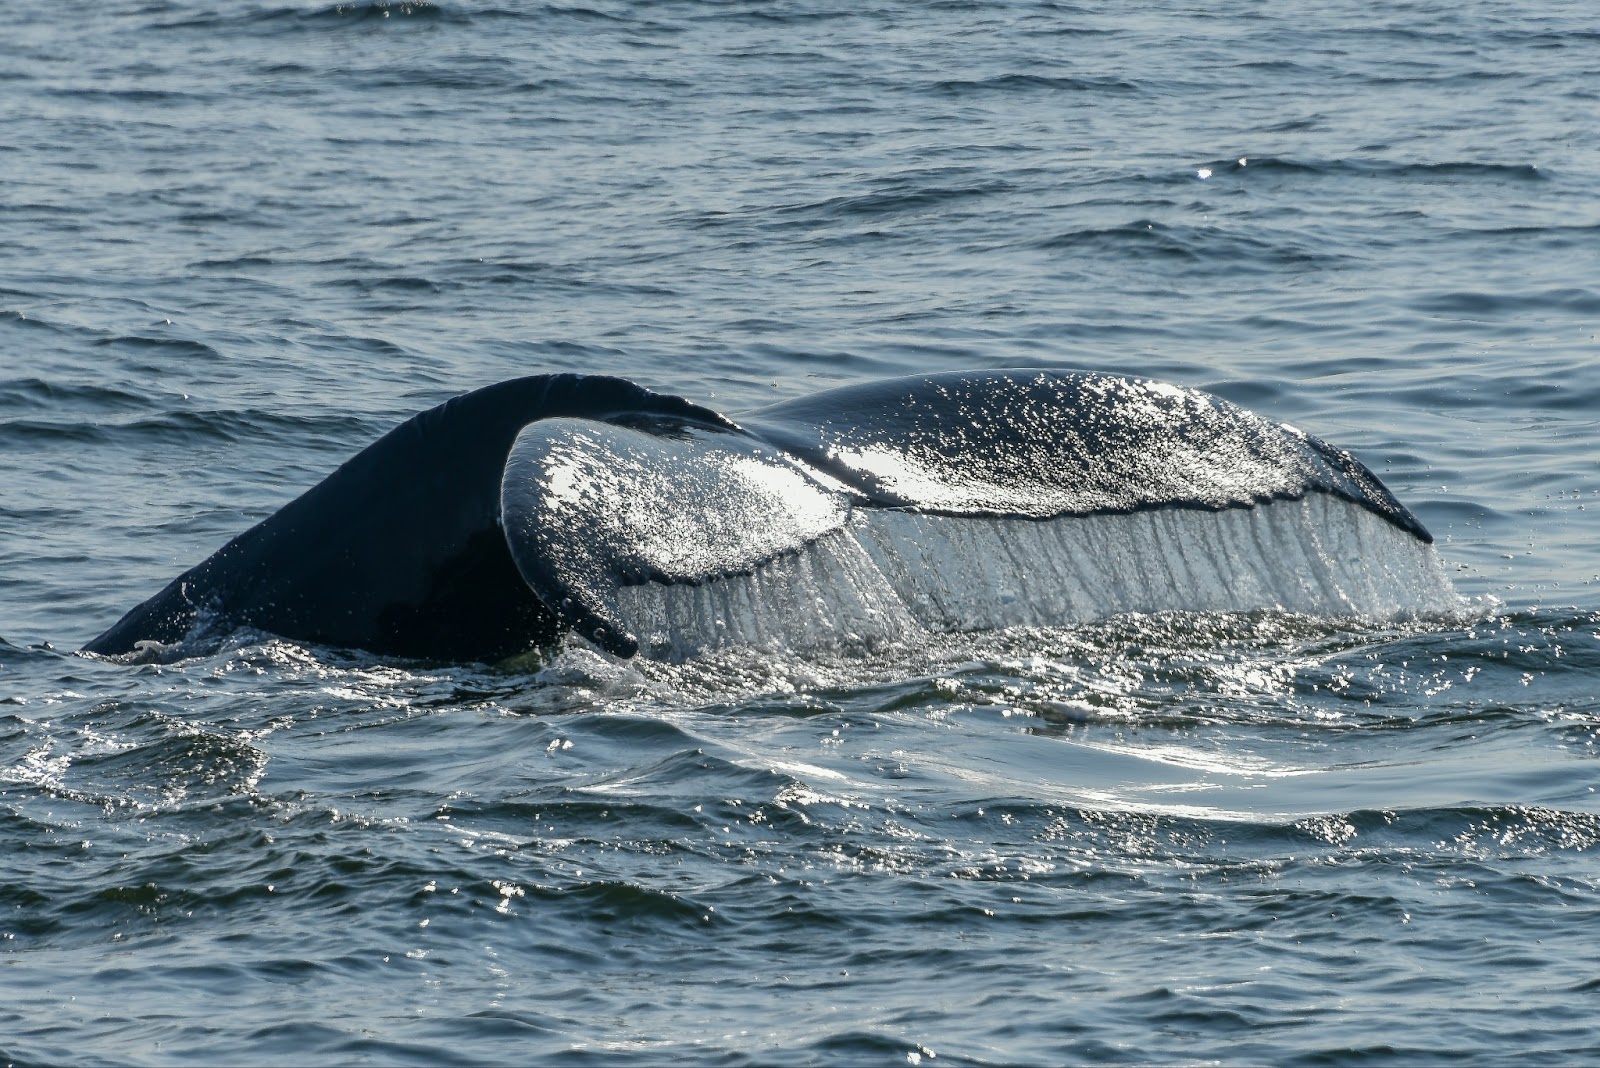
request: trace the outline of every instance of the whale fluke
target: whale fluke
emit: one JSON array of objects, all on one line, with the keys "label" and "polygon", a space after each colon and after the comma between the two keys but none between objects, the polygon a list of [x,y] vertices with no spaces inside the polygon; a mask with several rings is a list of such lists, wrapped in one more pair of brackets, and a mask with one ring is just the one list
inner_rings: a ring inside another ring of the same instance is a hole
[{"label": "whale fluke", "polygon": [[231,541],[85,647],[107,655],[246,626],[300,640],[419,658],[494,660],[554,642],[571,629],[616,655],[677,655],[735,641],[814,643],[896,637],[920,628],[1075,622],[1124,611],[1268,609],[1349,614],[1423,612],[1455,603],[1421,523],[1352,455],[1199,390],[1092,372],[1013,370],[922,375],[831,390],[731,418],[613,377],[561,375],[521,378],[466,394],[403,423],[283,509]]}]

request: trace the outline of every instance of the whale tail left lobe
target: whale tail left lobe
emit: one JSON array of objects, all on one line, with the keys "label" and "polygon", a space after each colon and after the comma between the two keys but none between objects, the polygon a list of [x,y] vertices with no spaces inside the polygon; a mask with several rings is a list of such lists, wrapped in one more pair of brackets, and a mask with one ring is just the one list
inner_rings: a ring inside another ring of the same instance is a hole
[{"label": "whale tail left lobe", "polygon": [[559,632],[555,617],[521,580],[499,527],[500,487],[507,454],[519,431],[532,421],[562,415],[608,420],[656,416],[695,423],[727,425],[723,417],[680,398],[660,395],[620,378],[563,374],[524,377],[467,393],[409,419],[352,458],[314,487],[180,576],[84,647],[87,652],[116,655],[132,652],[139,642],[176,643],[214,629],[248,626],[292,638],[392,655],[451,660],[497,660],[555,640]]}]

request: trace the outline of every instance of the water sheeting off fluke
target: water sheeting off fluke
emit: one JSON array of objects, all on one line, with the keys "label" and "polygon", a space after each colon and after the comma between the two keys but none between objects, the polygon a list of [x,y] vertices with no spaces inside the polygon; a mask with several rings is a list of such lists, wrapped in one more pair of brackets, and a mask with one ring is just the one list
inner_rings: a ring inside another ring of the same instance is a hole
[{"label": "water sheeting off fluke", "polygon": [[1092,622],[1122,613],[1282,611],[1322,616],[1394,619],[1442,616],[1459,611],[1463,603],[1451,587],[1432,547],[1348,501],[1320,494],[1245,509],[1168,509],[1026,521],[859,508],[845,528],[752,572],[689,587],[649,583],[619,589],[613,601],[617,618],[650,656],[672,659],[737,645],[789,648],[867,649],[927,632]]},{"label": "water sheeting off fluke", "polygon": [[841,527],[849,511],[848,498],[811,478],[770,446],[729,432],[677,427],[665,435],[584,419],[547,419],[526,427],[511,449],[502,486],[502,517],[513,558],[534,592],[568,625],[615,653],[632,655],[635,637],[616,617],[616,590],[637,584],[692,585],[748,573]]}]

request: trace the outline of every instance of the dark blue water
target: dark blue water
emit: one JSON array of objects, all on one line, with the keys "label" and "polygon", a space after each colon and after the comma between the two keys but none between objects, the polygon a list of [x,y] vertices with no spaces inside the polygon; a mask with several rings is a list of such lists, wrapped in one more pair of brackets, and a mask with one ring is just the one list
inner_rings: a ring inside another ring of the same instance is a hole
[{"label": "dark blue water", "polygon": [[[676,2],[580,6],[22,1],[5,8],[0,76],[0,1058],[8,1062],[1033,1062],[1567,1062],[1600,1059],[1593,1007],[1600,980],[1600,552],[1600,31],[1586,3],[1243,4]],[[859,656],[728,651],[673,665],[616,661],[582,645],[500,667],[392,661],[245,633],[207,656],[136,666],[72,653],[124,611],[411,413],[493,380],[543,371],[606,371],[730,411],[889,374],[1023,363],[1148,375],[1210,390],[1354,450],[1430,526],[1471,618],[1403,624],[1279,615],[1123,617],[1092,626],[954,635]]]}]

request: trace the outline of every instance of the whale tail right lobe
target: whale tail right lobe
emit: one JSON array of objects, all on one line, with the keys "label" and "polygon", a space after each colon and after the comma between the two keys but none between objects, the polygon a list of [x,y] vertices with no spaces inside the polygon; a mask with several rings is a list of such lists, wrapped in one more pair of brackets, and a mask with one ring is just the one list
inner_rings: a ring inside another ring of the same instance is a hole
[{"label": "whale tail right lobe", "polygon": [[1437,564],[1427,531],[1358,460],[1324,442],[1198,391],[1115,376],[1028,370],[927,375],[840,389],[751,413],[739,427],[616,426],[583,419],[547,419],[524,428],[511,452],[501,493],[506,535],[521,575],[562,622],[616,655],[678,656],[725,644],[820,645],[892,640],[918,630],[1082,622],[1122,612],[1276,609],[1330,615],[1396,615],[1450,611],[1459,604]]}]

